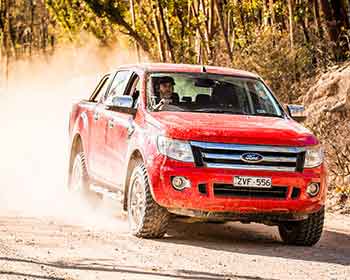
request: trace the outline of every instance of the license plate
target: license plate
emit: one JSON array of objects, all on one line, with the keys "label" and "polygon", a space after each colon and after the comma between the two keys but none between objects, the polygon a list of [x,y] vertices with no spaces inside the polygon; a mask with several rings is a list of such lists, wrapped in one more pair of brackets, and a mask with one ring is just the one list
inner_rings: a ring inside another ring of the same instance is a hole
[{"label": "license plate", "polygon": [[242,176],[234,176],[233,185],[236,187],[244,187],[267,188],[271,188],[272,184],[272,182],[271,178],[266,177],[262,177]]}]

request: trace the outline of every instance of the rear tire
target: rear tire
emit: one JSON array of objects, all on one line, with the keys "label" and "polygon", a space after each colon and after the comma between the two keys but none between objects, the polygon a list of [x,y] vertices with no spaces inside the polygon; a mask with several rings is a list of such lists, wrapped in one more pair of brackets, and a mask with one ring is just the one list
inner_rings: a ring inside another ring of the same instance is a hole
[{"label": "rear tire", "polygon": [[324,222],[324,216],[325,214],[324,207],[319,211],[312,214],[306,220],[291,222],[286,222],[279,225],[279,233],[282,239],[286,244],[302,246],[312,246],[316,244],[320,239],[322,234]]},{"label": "rear tire", "polygon": [[86,161],[84,152],[78,152],[75,156],[69,174],[69,178],[68,183],[69,191],[81,197],[86,201],[92,206],[95,207],[99,203],[100,199],[97,194],[90,190],[90,181],[86,165]]},{"label": "rear tire", "polygon": [[143,238],[162,238],[166,232],[169,221],[170,215],[167,210],[156,203],[153,198],[151,193],[147,171],[143,163],[135,166],[130,179],[128,197],[127,203],[128,219],[131,233],[135,236]]}]

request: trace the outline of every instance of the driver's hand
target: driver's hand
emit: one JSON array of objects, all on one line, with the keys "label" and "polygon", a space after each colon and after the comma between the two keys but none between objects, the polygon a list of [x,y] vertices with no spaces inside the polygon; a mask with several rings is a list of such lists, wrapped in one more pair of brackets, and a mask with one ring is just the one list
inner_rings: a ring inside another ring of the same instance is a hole
[{"label": "driver's hand", "polygon": [[167,99],[161,99],[159,103],[155,106],[154,105],[154,110],[159,111],[157,110],[161,110],[164,105],[169,105],[171,100]]},{"label": "driver's hand", "polygon": [[171,100],[169,99],[163,99],[159,102],[163,105],[169,105],[171,102]]}]

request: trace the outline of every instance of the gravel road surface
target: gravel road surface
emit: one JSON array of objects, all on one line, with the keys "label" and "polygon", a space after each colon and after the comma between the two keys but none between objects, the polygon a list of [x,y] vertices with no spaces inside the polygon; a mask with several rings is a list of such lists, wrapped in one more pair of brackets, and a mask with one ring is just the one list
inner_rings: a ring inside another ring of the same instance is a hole
[{"label": "gravel road surface", "polygon": [[321,241],[314,248],[285,246],[279,240],[276,227],[270,227],[256,224],[244,225],[238,223],[218,224],[191,224],[173,223],[166,237],[158,240],[150,240],[138,239],[129,235],[125,219],[118,217],[105,221],[106,225],[70,222],[58,217],[28,217],[20,216],[15,213],[0,216],[0,279],[8,280],[27,279],[77,280],[102,279],[253,279],[271,280],[269,279],[350,279],[350,217],[327,215],[326,227]]}]

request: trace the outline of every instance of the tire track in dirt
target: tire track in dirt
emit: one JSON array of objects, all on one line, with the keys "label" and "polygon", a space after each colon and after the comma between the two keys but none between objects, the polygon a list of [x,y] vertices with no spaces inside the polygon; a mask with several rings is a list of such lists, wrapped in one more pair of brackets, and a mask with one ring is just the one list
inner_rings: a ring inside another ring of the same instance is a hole
[{"label": "tire track in dirt", "polygon": [[350,235],[348,225],[350,219],[342,216],[327,216],[327,227],[319,244],[311,248],[285,246],[278,240],[276,229],[260,225],[243,225],[231,223],[225,225],[172,223],[168,233],[164,239],[154,240],[137,239],[129,235],[126,227],[119,227],[126,221],[121,221],[113,226],[105,228],[82,225],[70,224],[56,217],[28,218],[10,215],[0,218],[0,270],[14,273],[5,275],[8,280],[29,278],[33,275],[32,279],[63,279],[67,280],[112,279],[255,279],[267,280],[276,279],[347,279],[350,274]]}]

